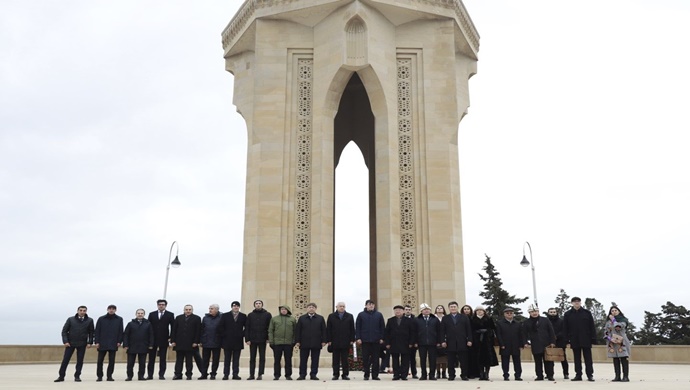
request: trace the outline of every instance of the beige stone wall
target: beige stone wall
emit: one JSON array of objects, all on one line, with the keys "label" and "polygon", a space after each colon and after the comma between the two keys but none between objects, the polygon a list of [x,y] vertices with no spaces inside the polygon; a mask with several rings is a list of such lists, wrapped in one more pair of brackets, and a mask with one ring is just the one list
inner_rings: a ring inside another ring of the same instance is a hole
[{"label": "beige stone wall", "polygon": [[[1,345],[0,350],[0,364],[24,364],[41,363],[60,364],[65,347],[59,345]],[[631,361],[637,363],[684,364],[690,364],[690,346],[633,346],[633,353]],[[606,351],[604,346],[594,346],[593,351],[593,360],[598,363],[608,363],[612,360],[606,358]],[[95,348],[87,349],[85,361],[89,363],[96,363],[97,354]],[[330,355],[324,351],[321,356],[320,363],[321,367],[330,367],[331,361]],[[248,367],[248,350],[243,350],[241,360],[242,367]],[[125,354],[121,349],[116,355],[118,363],[126,363]],[[523,350],[522,361],[533,361],[529,350]],[[272,355],[268,349],[267,354],[267,367],[272,367]],[[167,359],[173,363],[176,355],[171,349]],[[568,349],[567,354],[568,361],[572,364],[572,351]],[[298,357],[294,358],[294,363],[298,363]]]}]

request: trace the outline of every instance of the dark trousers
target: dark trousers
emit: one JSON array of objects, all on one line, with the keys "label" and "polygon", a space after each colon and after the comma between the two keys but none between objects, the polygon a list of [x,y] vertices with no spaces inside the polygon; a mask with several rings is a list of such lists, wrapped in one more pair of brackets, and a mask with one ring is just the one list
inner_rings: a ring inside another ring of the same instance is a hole
[{"label": "dark trousers", "polygon": [[232,376],[239,376],[239,363],[240,355],[242,350],[238,349],[234,350],[225,348],[224,351],[224,376],[230,376],[230,365],[232,361]]},{"label": "dark trousers", "polygon": [[164,376],[166,371],[167,365],[167,356],[168,346],[156,346],[154,345],[153,349],[149,350],[148,357],[148,376],[153,377],[155,365],[156,356],[160,356],[159,365],[159,371],[158,373],[159,377]]},{"label": "dark trousers", "polygon": [[63,358],[59,371],[59,377],[64,378],[66,374],[66,370],[70,360],[76,349],[77,355],[77,360],[75,368],[75,378],[80,376],[81,374],[86,347],[86,346],[75,347],[69,346],[71,347],[65,347]]},{"label": "dark trousers", "polygon": [[[427,366],[429,369],[430,376],[434,375],[436,369],[437,347],[434,345],[426,346],[428,345],[420,345],[418,349],[419,353],[420,360],[421,376],[423,378],[427,378]],[[427,364],[427,357],[429,362],[428,367]]]},{"label": "dark trousers", "polygon": [[193,358],[198,370],[202,375],[205,371],[204,359],[203,359],[199,350],[199,346],[193,348]]},{"label": "dark trousers", "polygon": [[411,374],[414,376],[417,376],[417,367],[416,362],[417,348],[411,348],[410,351],[409,365]]},{"label": "dark trousers", "polygon": [[550,361],[545,361],[544,359],[545,353],[538,354],[532,353],[535,364],[535,371],[537,378],[544,379],[544,371],[547,378],[553,378],[554,374],[554,362]]},{"label": "dark trousers", "polygon": [[258,375],[263,375],[265,367],[266,347],[266,342],[252,342],[250,346],[250,377],[254,377],[256,366],[256,356],[258,350],[259,358],[259,364]]},{"label": "dark trousers", "polygon": [[573,348],[575,370],[576,376],[582,377],[582,357],[584,354],[585,366],[585,372],[588,378],[589,377],[593,376],[594,371],[593,368],[593,364],[591,347]]},{"label": "dark trousers", "polygon": [[309,373],[310,377],[316,377],[318,373],[320,353],[321,351],[321,347],[315,348],[306,348],[300,347],[300,354],[299,377],[305,377],[307,372],[307,360],[311,355],[311,360],[310,371]]},{"label": "dark trousers", "polygon": [[393,378],[398,378],[402,379],[407,377],[408,371],[409,370],[410,354],[408,353],[398,353],[392,352],[391,354],[392,358]]},{"label": "dark trousers", "polygon": [[333,348],[332,356],[332,360],[333,376],[337,378],[340,374],[340,368],[342,365],[342,376],[349,376],[349,365],[348,360],[349,352],[349,348]]},{"label": "dark trousers", "polygon": [[281,358],[284,358],[285,362],[285,377],[292,377],[292,361],[293,349],[292,345],[288,344],[284,344],[282,345],[273,345],[274,363],[274,378],[279,378],[281,374]]},{"label": "dark trousers", "polygon": [[362,353],[364,377],[367,378],[371,375],[374,378],[378,377],[379,373],[379,366],[380,344],[379,342],[362,342],[361,346],[362,348]]},{"label": "dark trousers", "polygon": [[133,370],[135,362],[138,359],[139,366],[138,371],[138,379],[143,379],[145,376],[146,357],[147,353],[137,353],[139,354],[131,353],[127,353],[127,366],[126,370],[128,378],[133,378]]},{"label": "dark trousers", "polygon": [[522,369],[521,366],[520,351],[519,349],[511,354],[504,352],[501,353],[501,362],[504,379],[509,377],[510,360],[512,357],[515,378],[521,378]]},{"label": "dark trousers", "polygon": [[458,360],[460,364],[461,374],[463,378],[467,377],[468,371],[468,351],[467,350],[463,351],[447,351],[448,363],[448,370],[449,378],[456,378],[456,367]]},{"label": "dark trousers", "polygon": [[106,354],[108,355],[107,377],[110,378],[112,377],[114,371],[116,350],[98,350],[97,365],[97,377],[102,379],[103,375],[103,365]]},{"label": "dark trousers", "polygon": [[209,364],[212,357],[213,361],[211,371],[211,375],[215,377],[216,376],[219,363],[221,348],[219,347],[217,348],[203,348],[203,370],[201,371],[202,375],[208,375]]},{"label": "dark trousers", "polygon": [[567,359],[566,348],[562,348],[564,353],[564,360],[561,362],[562,370],[564,376],[569,374],[569,365]]},{"label": "dark trousers", "polygon": [[186,377],[191,378],[192,376],[193,366],[194,350],[186,350],[184,351],[177,351],[176,354],[175,373],[175,377],[182,377],[183,360],[184,361],[186,369],[185,373]]}]

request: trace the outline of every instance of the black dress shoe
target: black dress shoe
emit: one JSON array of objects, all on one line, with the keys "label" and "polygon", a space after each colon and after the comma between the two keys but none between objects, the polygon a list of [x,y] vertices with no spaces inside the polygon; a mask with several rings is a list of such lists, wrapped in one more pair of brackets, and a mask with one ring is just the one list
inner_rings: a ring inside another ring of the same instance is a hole
[{"label": "black dress shoe", "polygon": [[542,377],[539,377],[535,378],[535,381],[542,381],[545,379]]},{"label": "black dress shoe", "polygon": [[171,379],[174,380],[181,380],[182,378],[182,376],[175,376]]},{"label": "black dress shoe", "polygon": [[62,382],[64,381],[64,377],[59,377],[55,380],[53,381],[55,382]]},{"label": "black dress shoe", "polygon": [[190,376],[186,377],[186,380],[192,380],[192,378],[193,377]]},{"label": "black dress shoe", "polygon": [[[162,375],[160,375],[159,378],[159,380],[165,380],[166,378]],[[153,379],[152,377],[151,379]]]},{"label": "black dress shoe", "polygon": [[96,381],[99,382],[101,382],[103,380],[102,377],[98,377]]},{"label": "black dress shoe", "polygon": [[146,381],[146,378],[142,376],[143,377],[138,377],[138,380],[141,381]]},{"label": "black dress shoe", "polygon": [[363,380],[368,381],[369,379],[369,377],[368,376],[364,376]]},{"label": "black dress shoe", "polygon": [[262,375],[258,375],[256,379],[257,380],[262,380]]},{"label": "black dress shoe", "polygon": [[511,380],[507,377],[504,377],[504,381],[509,381]]},{"label": "black dress shoe", "polygon": [[372,380],[376,380],[377,381],[381,379],[377,376],[376,377],[372,377]]},{"label": "black dress shoe", "polygon": [[299,380],[305,380],[305,377],[304,376],[300,376],[296,379]]},{"label": "black dress shoe", "polygon": [[273,380],[275,381],[279,380],[279,377],[274,377]]},{"label": "black dress shoe", "polygon": [[211,374],[209,379],[211,380],[215,380],[216,379],[216,375],[215,374]]},{"label": "black dress shoe", "polygon": [[418,376],[416,375],[412,375],[413,380],[414,379],[418,379]]},{"label": "black dress shoe", "polygon": [[400,378],[396,376],[395,376],[391,379],[394,381],[400,380]]},{"label": "black dress shoe", "polygon": [[75,377],[75,382],[81,382],[81,381],[80,377]]},{"label": "black dress shoe", "polygon": [[285,379],[288,380],[292,380],[292,377],[290,376],[286,376]]},{"label": "black dress shoe", "polygon": [[556,380],[552,377],[547,377],[546,379],[549,381],[554,381]]},{"label": "black dress shoe", "polygon": [[[148,377],[147,375],[147,380],[153,380],[153,376],[149,375]],[[160,375],[159,378],[161,378]]]},{"label": "black dress shoe", "polygon": [[199,380],[204,380],[208,379],[207,375],[203,375],[197,378]]},{"label": "black dress shoe", "polygon": [[332,380],[337,380],[340,378],[338,376],[334,376],[333,375]]},{"label": "black dress shoe", "polygon": [[242,378],[237,375],[233,375],[232,378],[232,380],[242,380],[240,379]]},{"label": "black dress shoe", "polygon": [[434,381],[438,380],[437,379],[435,376],[431,376],[430,378],[429,376],[429,380]]},{"label": "black dress shoe", "polygon": [[518,378],[513,379],[516,381],[522,381],[522,378],[516,377]]},{"label": "black dress shoe", "polygon": [[319,380],[319,378],[315,376],[311,376],[310,379],[311,380]]},{"label": "black dress shoe", "polygon": [[124,380],[127,381],[132,381],[132,378],[130,377],[128,377]]},{"label": "black dress shoe", "polygon": [[228,380],[229,378],[229,376],[228,375],[224,375],[222,378],[222,380]]},{"label": "black dress shoe", "polygon": [[419,380],[423,381],[428,379],[427,378],[426,376],[421,376],[423,377],[419,378]]},{"label": "black dress shoe", "polygon": [[461,380],[466,381],[468,381],[469,380],[467,376],[461,376]]},{"label": "black dress shoe", "polygon": [[114,381],[114,378],[110,377],[109,376],[106,380],[110,382]]},{"label": "black dress shoe", "polygon": [[594,376],[588,376],[588,379],[586,379],[590,382],[594,382],[596,380],[592,377]]},{"label": "black dress shoe", "polygon": [[569,375],[568,374],[564,374],[564,379],[567,379],[565,380],[569,379]]},{"label": "black dress shoe", "polygon": [[350,380],[350,379],[347,375],[343,375],[342,378],[342,380]]},{"label": "black dress shoe", "polygon": [[255,377],[253,375],[249,377],[248,376],[247,380],[255,380]]},{"label": "black dress shoe", "polygon": [[576,376],[572,379],[570,380],[572,381],[582,381],[582,377],[580,376]]}]

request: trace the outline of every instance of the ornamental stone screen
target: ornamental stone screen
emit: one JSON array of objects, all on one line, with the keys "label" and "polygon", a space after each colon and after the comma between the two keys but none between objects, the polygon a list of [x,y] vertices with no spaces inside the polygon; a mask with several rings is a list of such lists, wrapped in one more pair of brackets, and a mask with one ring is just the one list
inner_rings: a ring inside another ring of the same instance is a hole
[{"label": "ornamental stone screen", "polygon": [[[293,314],[303,314],[309,301],[328,309],[334,302],[334,250],[335,170],[344,147],[352,140],[360,149],[369,173],[369,294],[382,309],[398,304],[446,304],[449,300],[465,301],[458,154],[458,126],[469,105],[468,79],[475,73],[480,38],[461,0],[246,0],[221,35],[227,70],[234,75],[234,103],[247,124],[248,146],[242,287],[243,303],[261,298],[269,309],[285,303],[293,307]],[[363,302],[350,302],[350,306],[358,309]]]}]

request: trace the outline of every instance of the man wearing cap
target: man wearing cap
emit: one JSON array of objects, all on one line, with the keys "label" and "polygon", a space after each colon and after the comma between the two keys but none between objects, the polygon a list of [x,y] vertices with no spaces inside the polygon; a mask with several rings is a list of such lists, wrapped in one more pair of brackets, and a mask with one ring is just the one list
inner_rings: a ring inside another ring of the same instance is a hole
[{"label": "man wearing cap", "polygon": [[455,380],[456,372],[455,368],[458,361],[461,369],[461,379],[465,381],[469,380],[468,375],[468,357],[469,349],[472,345],[472,333],[470,320],[468,316],[458,312],[458,303],[454,301],[448,303],[450,314],[443,317],[441,321],[442,337],[443,342],[442,345],[446,350],[448,359],[448,380],[451,381]]},{"label": "man wearing cap", "polygon": [[[247,317],[247,321],[245,327],[245,336],[246,344],[250,346],[250,376],[246,379],[251,380],[261,380],[264,373],[265,364],[266,344],[268,340],[268,329],[271,318],[271,314],[263,308],[263,301],[258,299],[254,301],[254,309]],[[258,376],[255,378],[256,364],[256,360],[257,350],[259,354],[259,363]]]},{"label": "man wearing cap", "polygon": [[239,373],[239,361],[241,352],[244,347],[243,339],[245,331],[245,326],[247,319],[247,315],[240,312],[240,301],[233,301],[231,305],[231,311],[221,316],[218,328],[219,340],[224,352],[224,361],[223,380],[228,380],[230,373],[230,365],[232,361],[232,380],[240,380]]},{"label": "man wearing cap", "polygon": [[526,343],[525,343],[521,324],[514,320],[514,311],[511,307],[504,308],[504,318],[500,320],[496,323],[496,333],[499,344],[504,381],[509,381],[510,358],[513,360],[514,378],[517,381],[522,381],[521,376],[522,372],[520,354],[522,349]]},{"label": "man wearing cap", "polygon": [[[421,314],[415,318],[417,332],[415,345],[419,351],[421,374],[420,380],[436,380],[434,373],[436,366],[437,348],[441,346],[441,324],[439,319],[435,316],[431,314],[431,307],[425,303],[421,303],[420,308]],[[428,367],[427,364],[427,357],[428,359]]]},{"label": "man wearing cap", "polygon": [[407,380],[407,376],[409,368],[410,350],[414,346],[416,334],[415,323],[412,319],[404,316],[404,312],[405,308],[401,305],[396,305],[394,308],[394,316],[388,319],[385,329],[386,348],[392,354],[393,380]]},{"label": "man wearing cap", "polygon": [[123,331],[124,329],[122,317],[116,315],[117,307],[112,304],[107,307],[107,313],[99,318],[96,323],[94,337],[94,344],[98,351],[97,364],[97,381],[102,381],[103,377],[103,365],[106,354],[108,355],[107,378],[108,381],[114,381],[113,376],[116,352],[123,342]]},{"label": "man wearing cap", "polygon": [[554,369],[554,361],[545,361],[544,356],[546,347],[555,347],[556,338],[550,321],[546,318],[539,315],[539,309],[532,303],[528,308],[529,318],[523,322],[523,329],[526,341],[525,348],[530,347],[534,359],[535,365],[536,381],[543,381],[545,371],[547,380],[553,381]]},{"label": "man wearing cap", "polygon": [[154,332],[154,344],[153,348],[149,350],[147,369],[148,374],[147,379],[149,380],[153,379],[153,375],[155,364],[156,356],[159,356],[159,379],[164,380],[167,367],[167,354],[170,342],[170,335],[175,318],[174,313],[170,312],[166,310],[168,302],[164,299],[157,300],[157,309],[149,313],[148,320],[150,322]]},{"label": "man wearing cap", "polygon": [[338,380],[340,375],[340,369],[342,365],[342,380],[349,380],[349,369],[348,358],[349,350],[355,340],[355,327],[354,318],[351,313],[346,312],[346,306],[344,302],[338,302],[336,305],[336,311],[332,313],[328,316],[326,325],[327,341],[329,349],[332,353],[333,380]]},{"label": "man wearing cap", "polygon": [[362,347],[363,361],[364,380],[369,380],[370,374],[372,380],[379,380],[379,361],[380,347],[384,342],[384,336],[385,322],[382,314],[376,310],[375,303],[371,300],[365,301],[365,309],[358,314],[356,321],[356,332],[355,330],[356,343]]},{"label": "man wearing cap", "polygon": [[292,361],[293,347],[295,343],[296,320],[292,315],[290,307],[282,304],[279,308],[279,315],[271,318],[268,331],[269,343],[273,351],[274,357],[274,380],[279,380],[281,373],[281,358],[284,358],[285,364],[285,380],[292,380]]},{"label": "man wearing cap", "polygon": [[319,361],[321,349],[325,346],[327,341],[325,320],[322,316],[316,313],[317,306],[316,303],[311,302],[307,304],[307,313],[299,317],[296,328],[296,345],[300,350],[299,380],[305,379],[307,372],[307,361],[311,356],[311,363],[309,375],[311,380],[318,380],[317,373],[318,375]]},{"label": "man wearing cap", "polygon": [[594,381],[593,372],[594,374],[591,345],[596,344],[596,333],[594,321],[591,312],[583,308],[582,309],[580,297],[573,297],[571,300],[572,308],[564,314],[563,319],[564,333],[566,334],[573,351],[575,371],[576,375],[571,381],[582,381],[582,357],[584,354],[585,366],[585,372],[589,381]]}]

